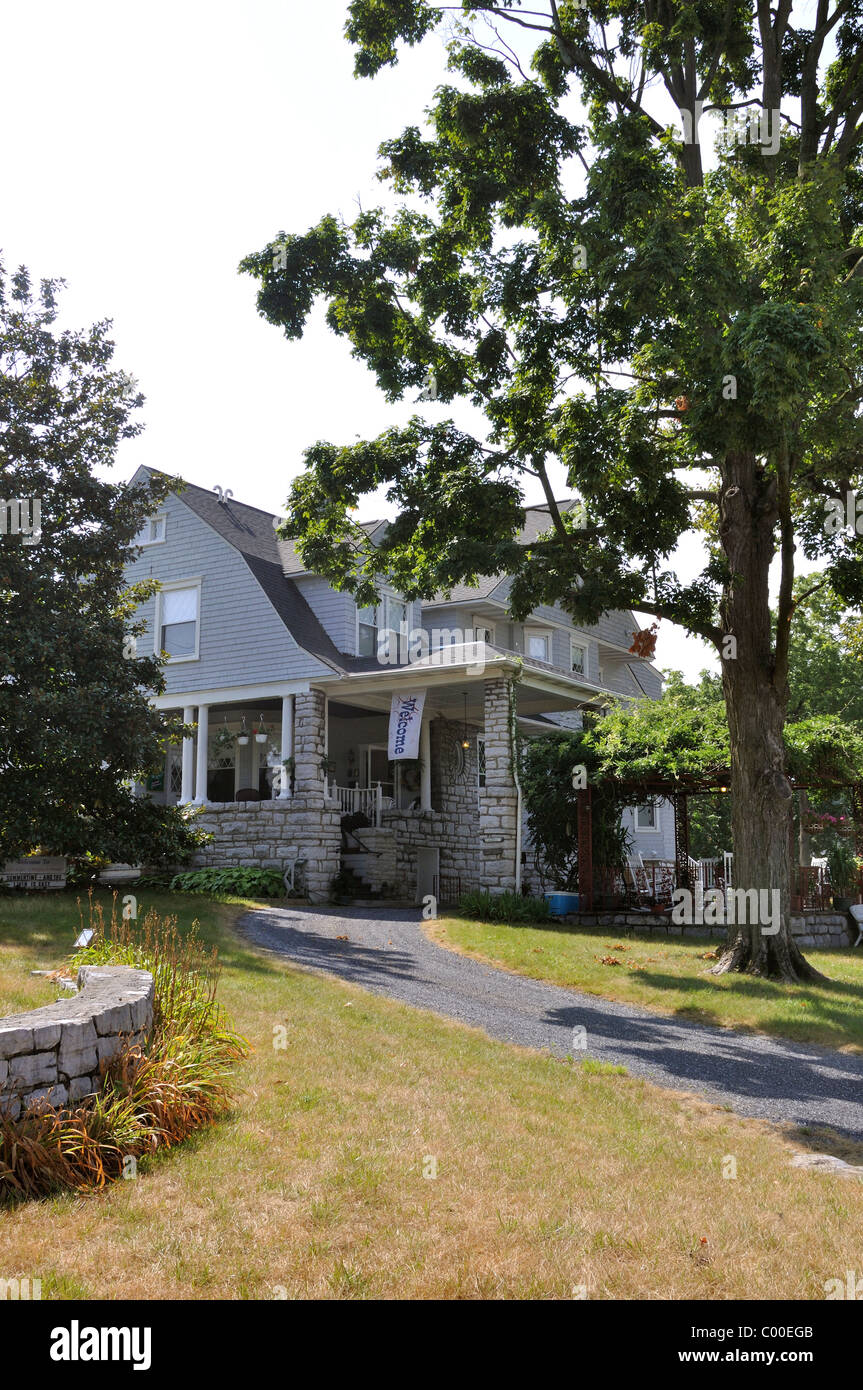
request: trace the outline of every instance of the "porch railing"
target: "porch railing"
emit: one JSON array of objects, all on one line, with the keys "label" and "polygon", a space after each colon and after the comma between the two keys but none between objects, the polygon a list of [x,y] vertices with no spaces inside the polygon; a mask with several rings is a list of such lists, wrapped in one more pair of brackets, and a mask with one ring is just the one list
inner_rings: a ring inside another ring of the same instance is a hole
[{"label": "porch railing", "polygon": [[382,783],[378,782],[367,788],[351,788],[336,786],[330,787],[330,794],[338,801],[342,815],[361,813],[369,819],[374,827],[381,827],[382,797]]}]

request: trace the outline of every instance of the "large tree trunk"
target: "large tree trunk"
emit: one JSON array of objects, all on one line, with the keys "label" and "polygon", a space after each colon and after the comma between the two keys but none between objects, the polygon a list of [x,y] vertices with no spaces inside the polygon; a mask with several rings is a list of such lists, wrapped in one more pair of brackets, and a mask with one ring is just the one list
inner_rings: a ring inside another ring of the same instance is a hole
[{"label": "large tree trunk", "polygon": [[751,898],[735,923],[729,924],[726,948],[713,973],[740,971],[791,981],[822,978],[805,960],[790,935],[792,789],[786,773],[783,734],[788,697],[787,681],[776,677],[771,629],[768,578],[775,547],[775,486],[752,455],[734,455],[727,460],[720,504],[720,537],[732,573],[721,605],[724,631],[735,638],[736,652],[723,661],[723,681],[730,735],[734,890],[758,890],[758,913]]}]

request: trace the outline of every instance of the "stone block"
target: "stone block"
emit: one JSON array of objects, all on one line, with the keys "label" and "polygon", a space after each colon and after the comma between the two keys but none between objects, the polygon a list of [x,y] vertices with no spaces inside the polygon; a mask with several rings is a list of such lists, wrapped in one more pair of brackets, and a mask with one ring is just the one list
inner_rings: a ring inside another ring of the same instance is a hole
[{"label": "stone block", "polygon": [[129,1032],[132,1026],[130,1007],[129,1002],[120,1002],[107,1006],[94,1015],[94,1025],[98,1036]]},{"label": "stone block", "polygon": [[34,1108],[44,1101],[51,1106],[60,1107],[68,1104],[69,1095],[67,1087],[60,1082],[52,1087],[36,1090],[24,1098],[25,1108],[30,1109]]},{"label": "stone block", "polygon": [[53,1052],[23,1054],[11,1059],[8,1082],[9,1089],[22,1090],[50,1083],[57,1083],[58,1076],[57,1053]]},{"label": "stone block", "polygon": [[64,1025],[58,1053],[58,1068],[61,1075],[68,1077],[81,1075],[92,1070],[97,1064],[97,1036],[94,1024],[90,1017],[77,1022]]},{"label": "stone block", "polygon": [[109,1061],[123,1050],[124,1042],[121,1037],[114,1035],[115,1036],[99,1037],[97,1047],[98,1065]]},{"label": "stone block", "polygon": [[17,1021],[3,1020],[0,1024],[0,1058],[7,1059],[19,1054],[33,1051],[33,1027],[20,1026]]},{"label": "stone block", "polygon": [[69,1101],[74,1103],[86,1096],[94,1093],[98,1088],[94,1087],[91,1076],[84,1075],[79,1077],[70,1078],[68,1085],[68,1093]]}]

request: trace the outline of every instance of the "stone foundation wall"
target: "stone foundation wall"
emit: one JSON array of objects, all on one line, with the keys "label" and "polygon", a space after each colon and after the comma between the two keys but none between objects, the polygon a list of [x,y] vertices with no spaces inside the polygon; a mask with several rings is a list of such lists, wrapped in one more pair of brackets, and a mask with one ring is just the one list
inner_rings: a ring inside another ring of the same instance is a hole
[{"label": "stone foundation wall", "polygon": [[329,901],[331,879],[340,872],[340,811],[335,803],[324,802],[322,790],[319,806],[309,803],[309,798],[296,796],[289,799],[223,804],[206,808],[195,824],[213,835],[213,841],[195,854],[192,867],[202,867],[234,865],[276,870],[283,874],[292,859],[297,857],[307,860],[301,872],[311,902]]},{"label": "stone foundation wall", "polygon": [[58,1106],[74,1102],[99,1090],[101,1083],[100,1065],[114,1056],[127,1041],[147,1045],[152,1027],[154,986],[152,974],[127,967],[84,966],[77,973],[78,994],[39,1009],[0,1019],[0,1107],[16,1119],[22,1109],[42,1099]]},{"label": "stone foundation wall", "polygon": [[[467,730],[468,750],[461,747],[465,734],[464,726],[439,716],[431,722],[430,735],[432,811],[387,810],[383,814],[383,824],[393,835],[395,855],[395,878],[400,896],[414,900],[417,886],[417,849],[425,846],[439,849],[440,876],[444,881],[444,891],[466,891],[479,887],[479,795],[477,781],[477,733],[481,731],[469,726]],[[369,832],[359,831],[360,837],[365,838]]]},{"label": "stone foundation wall", "polygon": [[195,855],[192,862],[195,867],[235,865],[284,870],[295,857],[305,860],[301,876],[311,903],[329,902],[331,880],[339,873],[341,845],[340,812],[337,803],[326,799],[323,763],[325,752],[325,696],[314,689],[295,696],[294,747],[294,794],[289,798],[258,802],[230,803],[208,807],[196,823],[213,835],[213,842]]}]

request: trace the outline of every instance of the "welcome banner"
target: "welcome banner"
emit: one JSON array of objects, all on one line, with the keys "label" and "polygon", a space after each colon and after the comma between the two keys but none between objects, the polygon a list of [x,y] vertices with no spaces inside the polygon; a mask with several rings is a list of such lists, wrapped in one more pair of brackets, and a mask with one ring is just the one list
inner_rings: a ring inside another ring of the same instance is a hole
[{"label": "welcome banner", "polygon": [[393,694],[392,699],[389,725],[388,756],[389,760],[414,759],[419,757],[420,732],[426,691],[405,695]]}]

